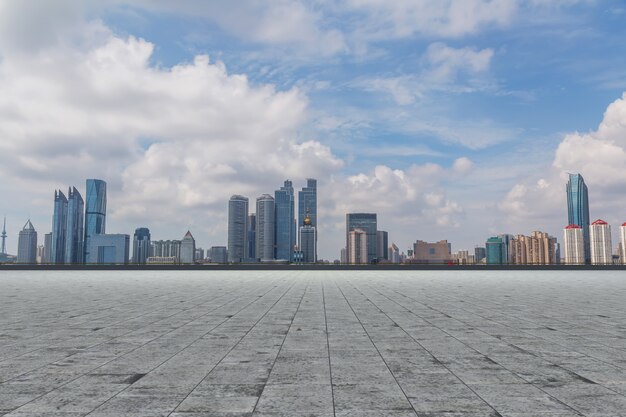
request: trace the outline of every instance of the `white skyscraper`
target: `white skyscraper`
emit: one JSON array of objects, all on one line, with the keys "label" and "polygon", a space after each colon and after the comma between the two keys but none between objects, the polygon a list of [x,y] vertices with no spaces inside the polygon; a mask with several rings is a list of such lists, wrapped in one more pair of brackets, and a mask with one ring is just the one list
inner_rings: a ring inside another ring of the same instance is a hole
[{"label": "white skyscraper", "polygon": [[191,231],[187,231],[181,242],[180,253],[180,262],[183,264],[193,264],[195,260],[195,240],[190,232]]},{"label": "white skyscraper", "polygon": [[625,224],[624,222],[620,228],[620,241],[621,245],[620,258],[622,264],[626,264],[626,223]]},{"label": "white skyscraper", "polygon": [[275,235],[275,200],[270,194],[264,194],[256,199],[256,257],[262,261],[267,261],[275,259],[274,257]]},{"label": "white skyscraper", "polygon": [[565,264],[585,264],[584,247],[584,236],[582,227],[575,224],[571,224],[564,228],[564,247],[565,251],[564,258]]},{"label": "white skyscraper", "polygon": [[606,222],[600,219],[593,222],[590,228],[591,252],[591,260],[592,264],[612,264],[612,245],[610,225]]},{"label": "white skyscraper", "polygon": [[37,233],[30,220],[30,218],[20,232],[19,231],[17,262],[19,263],[32,264],[36,264],[37,248]]},{"label": "white skyscraper", "polygon": [[249,201],[246,197],[239,195],[234,195],[229,199],[228,216],[228,261],[238,263],[249,256],[248,243],[248,207]]},{"label": "white skyscraper", "polygon": [[348,262],[350,264],[358,264],[369,263],[368,250],[368,236],[366,231],[360,228],[356,228],[348,232],[348,246],[347,250]]}]

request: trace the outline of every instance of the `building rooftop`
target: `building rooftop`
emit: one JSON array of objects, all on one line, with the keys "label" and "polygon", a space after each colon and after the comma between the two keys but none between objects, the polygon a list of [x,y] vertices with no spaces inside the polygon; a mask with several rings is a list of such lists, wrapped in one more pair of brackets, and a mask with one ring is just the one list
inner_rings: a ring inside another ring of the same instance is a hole
[{"label": "building rooftop", "polygon": [[608,223],[601,219],[599,219],[595,221],[591,224],[594,225],[607,225]]},{"label": "building rooftop", "polygon": [[580,226],[576,224],[571,224],[567,226],[566,225],[565,229],[581,229],[581,226]]},{"label": "building rooftop", "polygon": [[621,271],[540,272],[506,271],[187,271],[56,271],[20,272],[0,271],[0,414],[6,417],[113,416],[229,417],[238,416],[352,416],[505,417],[623,416],[626,409],[626,282]]}]

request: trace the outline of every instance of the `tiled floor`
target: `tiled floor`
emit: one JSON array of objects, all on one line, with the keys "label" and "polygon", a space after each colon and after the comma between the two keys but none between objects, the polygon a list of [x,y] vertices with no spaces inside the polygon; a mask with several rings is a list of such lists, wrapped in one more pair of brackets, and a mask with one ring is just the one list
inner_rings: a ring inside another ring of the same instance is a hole
[{"label": "tiled floor", "polygon": [[508,272],[502,271],[408,272],[296,272],[292,271],[162,272],[5,272],[0,272],[0,416],[67,416],[116,417],[303,416],[554,417],[577,416],[602,417],[626,416],[626,274],[622,272]]}]

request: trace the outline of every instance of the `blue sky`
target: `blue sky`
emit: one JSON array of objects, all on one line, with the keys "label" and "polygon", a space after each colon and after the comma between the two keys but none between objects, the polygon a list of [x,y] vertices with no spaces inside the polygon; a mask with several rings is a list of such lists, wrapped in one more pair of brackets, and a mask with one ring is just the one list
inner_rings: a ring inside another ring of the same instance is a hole
[{"label": "blue sky", "polygon": [[[560,237],[565,218],[563,174],[566,170],[584,173],[591,191],[592,215],[622,224],[626,173],[606,182],[592,148],[603,155],[609,145],[621,152],[626,144],[626,117],[621,110],[626,83],[626,3],[620,1],[424,0],[206,1],[51,1],[38,8],[8,0],[0,8],[0,86],[10,92],[0,103],[6,128],[0,134],[5,195],[14,196],[15,205],[2,205],[14,236],[29,215],[41,235],[49,231],[53,189],[75,185],[84,191],[84,177],[101,177],[110,183],[109,231],[131,233],[135,227],[149,226],[155,238],[176,238],[190,228],[201,246],[225,245],[225,203],[231,193],[254,197],[278,188],[287,175],[300,188],[308,176],[319,178],[320,188],[320,256],[337,259],[342,242],[345,211],[375,211],[393,241],[405,251],[414,240],[450,239],[454,250],[472,248],[494,233],[526,233],[541,229]],[[606,173],[620,172],[625,162],[618,157]],[[599,124],[616,120],[616,128],[605,134]],[[615,101],[615,116],[607,120],[607,107]],[[587,152],[572,145],[586,139]],[[46,102],[50,113],[37,106]]]}]

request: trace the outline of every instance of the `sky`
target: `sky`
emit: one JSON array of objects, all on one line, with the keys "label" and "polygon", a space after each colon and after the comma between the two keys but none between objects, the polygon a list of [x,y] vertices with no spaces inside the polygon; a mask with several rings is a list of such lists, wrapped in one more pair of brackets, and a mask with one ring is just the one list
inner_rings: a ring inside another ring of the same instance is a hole
[{"label": "sky", "polygon": [[108,182],[107,233],[133,234],[135,227],[149,227],[153,239],[180,239],[190,229],[200,248],[227,244],[227,199],[234,194],[249,196],[253,208],[256,197],[275,191],[289,178],[299,190],[309,177],[318,179],[318,253],[322,259],[337,260],[345,241],[345,212],[376,212],[379,226],[405,252],[417,240],[450,240],[453,251],[474,248],[496,233],[529,234],[535,230],[547,231],[561,240],[567,221],[565,186],[568,172],[582,173],[589,188],[591,217],[612,223],[615,244],[619,225],[626,221],[626,2],[610,0],[257,0],[132,0],[0,0],[0,214],[7,216],[8,253],[16,253],[18,232],[30,217],[41,238],[51,230],[54,190],[76,186],[85,198],[85,178],[100,178]]}]

